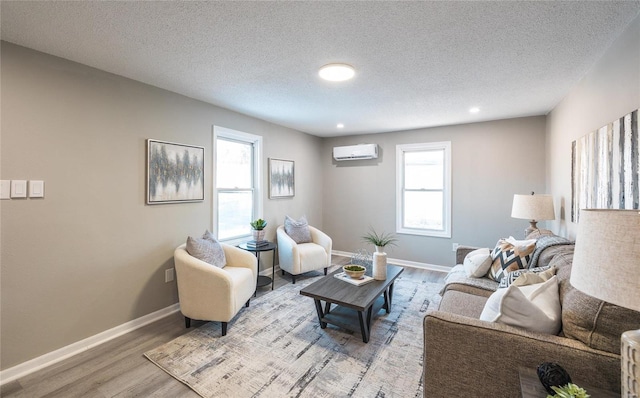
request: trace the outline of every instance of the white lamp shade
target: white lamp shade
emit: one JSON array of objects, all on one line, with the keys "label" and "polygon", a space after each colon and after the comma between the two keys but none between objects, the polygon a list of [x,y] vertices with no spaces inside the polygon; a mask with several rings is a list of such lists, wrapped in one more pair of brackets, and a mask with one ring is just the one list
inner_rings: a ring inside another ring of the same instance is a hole
[{"label": "white lamp shade", "polygon": [[640,311],[640,212],[636,210],[600,210],[589,209],[581,210],[571,273],[570,283],[577,289],[600,300],[636,311]]},{"label": "white lamp shade", "polygon": [[514,194],[511,217],[514,218],[540,221],[541,220],[555,220],[555,214],[552,195],[532,195]]}]

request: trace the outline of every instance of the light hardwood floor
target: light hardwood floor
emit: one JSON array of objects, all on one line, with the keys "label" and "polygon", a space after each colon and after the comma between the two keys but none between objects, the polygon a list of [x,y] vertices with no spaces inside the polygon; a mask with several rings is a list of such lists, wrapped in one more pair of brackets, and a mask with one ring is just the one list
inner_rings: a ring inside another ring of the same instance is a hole
[{"label": "light hardwood floor", "polygon": [[[191,329],[185,329],[183,316],[178,312],[70,358],[2,386],[0,393],[0,397],[66,397],[199,397],[192,390],[167,374],[143,356],[144,352],[157,347],[206,323],[193,320]],[[406,268],[405,272],[413,274],[420,273],[430,282],[443,282],[445,274],[413,268]],[[292,282],[289,275],[283,276],[277,272],[274,285],[276,289]],[[332,256],[333,269],[348,262],[350,258],[339,256]],[[307,278],[323,274],[319,271],[305,274],[295,279],[300,282]],[[271,293],[269,287],[258,288],[257,297]],[[228,333],[233,333],[233,320],[229,325]]]}]

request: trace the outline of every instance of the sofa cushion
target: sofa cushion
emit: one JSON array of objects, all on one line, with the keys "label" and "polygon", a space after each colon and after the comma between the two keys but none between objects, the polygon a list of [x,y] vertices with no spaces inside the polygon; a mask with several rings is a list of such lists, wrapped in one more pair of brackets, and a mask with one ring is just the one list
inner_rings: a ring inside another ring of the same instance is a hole
[{"label": "sofa cushion", "polygon": [[207,230],[203,235],[202,238],[193,238],[190,236],[187,238],[186,249],[190,255],[200,260],[220,268],[224,268],[226,264],[226,259],[223,248],[211,233]]},{"label": "sofa cushion", "polygon": [[295,220],[288,216],[285,216],[284,227],[286,233],[298,244],[303,243],[307,243],[312,242],[311,235],[306,217],[302,216],[299,220]]},{"label": "sofa cushion", "polygon": [[491,251],[489,248],[481,248],[473,251],[468,254],[465,258],[463,263],[465,271],[467,276],[472,277],[479,278],[485,276],[489,270],[492,264]]},{"label": "sofa cushion", "polygon": [[532,331],[556,335],[561,329],[561,312],[557,280],[555,276],[545,282],[521,287],[512,285],[505,289],[499,289],[490,296],[479,318],[486,321],[503,323],[511,326],[520,327]]},{"label": "sofa cushion", "polygon": [[501,239],[497,242],[496,246],[492,252],[492,258],[493,262],[489,272],[490,277],[499,282],[507,272],[527,268],[528,263],[535,248],[536,240],[517,241],[512,236],[507,239]]},{"label": "sofa cushion", "polygon": [[[536,283],[540,283],[545,281],[551,278],[555,273],[555,268],[552,269],[550,266],[540,267],[528,269],[520,269],[513,271],[507,273],[502,279],[499,284],[499,288],[505,288],[509,286],[521,277],[527,278],[527,280],[535,280],[537,279],[532,277],[536,274],[540,274]],[[550,273],[544,273],[550,270],[553,271]],[[532,283],[526,283],[529,284],[534,284]]]}]

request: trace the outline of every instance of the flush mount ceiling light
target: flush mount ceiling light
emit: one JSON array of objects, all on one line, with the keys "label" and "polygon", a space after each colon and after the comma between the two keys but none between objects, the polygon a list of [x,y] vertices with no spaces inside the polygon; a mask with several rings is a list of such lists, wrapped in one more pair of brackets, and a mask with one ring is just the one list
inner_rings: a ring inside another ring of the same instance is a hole
[{"label": "flush mount ceiling light", "polygon": [[469,109],[469,112],[472,113],[477,113],[481,110],[477,107],[473,107]]},{"label": "flush mount ceiling light", "polygon": [[344,124],[342,123],[338,123],[336,127],[339,129],[340,129],[344,128]]},{"label": "flush mount ceiling light", "polygon": [[337,63],[333,64],[328,64],[320,68],[319,75],[322,79],[330,81],[345,81],[351,79],[355,75],[355,71],[353,67],[349,65],[345,64],[340,64]]}]

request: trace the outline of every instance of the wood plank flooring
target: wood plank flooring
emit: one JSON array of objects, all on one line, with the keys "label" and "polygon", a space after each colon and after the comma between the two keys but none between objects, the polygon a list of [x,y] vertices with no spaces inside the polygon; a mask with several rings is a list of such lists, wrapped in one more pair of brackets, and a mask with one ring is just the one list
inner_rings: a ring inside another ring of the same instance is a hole
[{"label": "wood plank flooring", "polygon": [[[19,397],[37,398],[42,397],[93,397],[97,398],[110,397],[199,397],[193,391],[163,371],[144,357],[143,353],[163,344],[206,323],[192,320],[192,329],[185,329],[183,316],[178,312],[89,350],[2,386],[0,396],[8,398]],[[443,273],[407,267],[404,272],[410,274],[422,274],[430,282],[441,283],[445,277]],[[290,283],[291,275],[282,276],[278,271],[274,284],[276,289]],[[349,257],[333,256],[331,270],[349,262]],[[298,276],[296,282],[322,274],[322,270]],[[269,287],[258,288],[258,297],[271,293]],[[230,323],[228,333],[233,333],[233,323]]]}]

